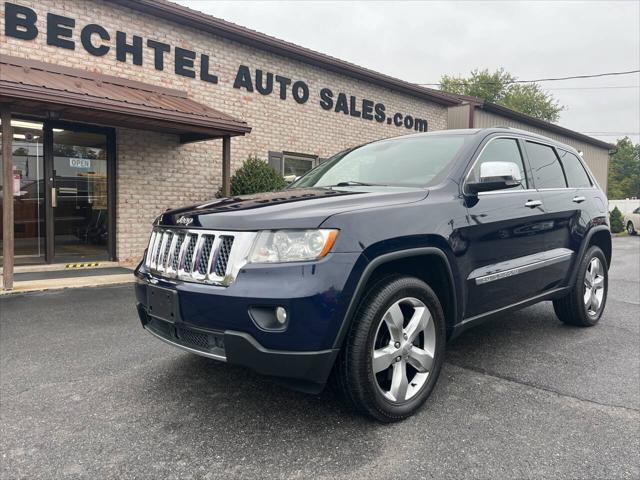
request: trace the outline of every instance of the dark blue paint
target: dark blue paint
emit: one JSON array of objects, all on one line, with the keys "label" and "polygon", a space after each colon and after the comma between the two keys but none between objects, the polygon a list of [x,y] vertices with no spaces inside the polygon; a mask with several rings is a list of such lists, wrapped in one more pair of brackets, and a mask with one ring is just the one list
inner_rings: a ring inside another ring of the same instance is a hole
[{"label": "dark blue paint", "polygon": [[[506,191],[472,197],[464,195],[461,187],[467,171],[486,142],[496,135],[528,138],[528,134],[512,129],[469,130],[469,139],[442,182],[427,188],[413,188],[356,186],[335,188],[291,189],[280,192],[217,200],[201,206],[193,206],[165,212],[157,222],[171,227],[182,216],[194,219],[190,227],[223,230],[249,230],[291,228],[335,228],[341,231],[329,256],[317,262],[262,265],[248,265],[242,269],[234,283],[227,288],[176,281],[155,280],[158,285],[177,289],[182,321],[201,328],[247,333],[266,349],[309,352],[331,349],[344,322],[350,302],[367,292],[357,286],[369,264],[375,259],[391,253],[432,246],[442,251],[450,266],[457,298],[456,317],[448,320],[452,326],[461,325],[466,319],[510,305],[567,285],[585,239],[594,225],[607,225],[607,217],[603,207],[607,199],[599,188],[538,191],[533,184],[528,191]],[[557,248],[571,249],[575,254],[571,260],[530,271],[514,278],[478,285],[468,278],[472,270],[526,255],[536,255]],[[290,311],[290,323],[285,331],[267,332],[256,327],[248,313],[249,306],[283,305]],[[141,265],[136,272],[139,279],[136,289],[138,302],[144,305],[149,275]],[[528,200],[540,200],[544,205],[534,209],[523,206]],[[588,199],[579,205],[570,200],[579,193]],[[525,157],[526,169],[531,170]]]}]

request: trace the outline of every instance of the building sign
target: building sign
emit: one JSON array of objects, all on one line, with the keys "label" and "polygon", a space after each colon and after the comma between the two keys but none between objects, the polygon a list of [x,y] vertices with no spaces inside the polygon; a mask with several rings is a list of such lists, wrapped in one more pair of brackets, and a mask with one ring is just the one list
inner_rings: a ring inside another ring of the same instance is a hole
[{"label": "building sign", "polygon": [[[428,131],[428,120],[400,112],[388,112],[384,103],[370,99],[362,98],[325,86],[314,92],[305,81],[257,69],[253,70],[245,65],[239,65],[232,87],[250,92],[256,91],[262,95],[278,95],[282,101],[294,101],[301,105],[313,100],[323,110],[369,121],[391,125],[419,132]],[[115,47],[109,44],[114,36],[100,24],[90,23],[79,28],[81,46],[88,54],[98,57],[105,56],[114,50],[117,61],[143,66],[143,47],[153,51],[154,69],[161,71],[172,67],[175,74],[214,84],[218,84],[218,76],[211,72],[209,55],[174,46],[152,39],[147,39],[121,31],[115,31]],[[37,12],[31,8],[7,2],[5,6],[5,35],[24,40],[33,40],[40,35]],[[74,50],[77,46],[74,35],[78,31],[75,18],[46,13],[46,44],[60,48]],[[168,66],[167,57],[173,50],[173,61]]]}]

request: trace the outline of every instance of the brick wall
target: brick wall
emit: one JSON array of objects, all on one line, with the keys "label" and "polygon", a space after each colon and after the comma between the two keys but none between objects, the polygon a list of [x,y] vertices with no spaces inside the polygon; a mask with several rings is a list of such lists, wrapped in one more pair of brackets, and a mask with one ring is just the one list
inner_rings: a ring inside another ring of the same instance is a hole
[{"label": "brick wall", "polygon": [[[102,1],[86,0],[11,0],[38,12],[39,35],[35,40],[27,41],[4,36],[4,15],[0,19],[0,53],[108,74],[186,91],[191,98],[244,120],[253,128],[249,136],[231,139],[232,173],[251,153],[265,159],[268,151],[290,151],[327,157],[345,148],[371,140],[412,133],[405,128],[356,118],[320,108],[318,101],[320,88],[330,87],[336,96],[339,92],[384,103],[388,114],[398,112],[429,120],[429,130],[446,129],[447,112],[445,107],[250,47]],[[174,136],[118,128],[117,203],[117,253],[120,260],[126,261],[139,257],[147,240],[150,220],[166,208],[211,198],[221,183],[221,141],[181,145]],[[267,96],[232,88],[240,64],[249,66],[253,73],[256,68],[306,82],[310,90],[310,100],[304,104],[298,104],[291,98],[282,101],[277,94],[277,83],[272,94]],[[172,52],[166,55],[164,71],[154,70],[153,50],[143,47],[143,66],[116,61],[115,31],[126,32],[129,40],[133,34],[171,44]],[[210,71],[220,77],[217,84],[175,75],[173,49],[177,46],[210,55]],[[49,12],[76,19],[73,37],[76,43],[75,51],[46,45],[46,16]],[[80,31],[87,23],[99,23],[111,34],[111,50],[103,57],[91,56],[80,44]]]}]

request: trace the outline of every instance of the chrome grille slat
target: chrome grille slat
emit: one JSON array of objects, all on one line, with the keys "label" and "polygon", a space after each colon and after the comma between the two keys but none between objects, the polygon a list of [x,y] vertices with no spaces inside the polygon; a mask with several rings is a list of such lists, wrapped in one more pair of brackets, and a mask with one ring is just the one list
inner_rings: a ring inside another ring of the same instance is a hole
[{"label": "chrome grille slat", "polygon": [[229,236],[223,236],[221,242],[218,253],[214,270],[215,275],[220,277],[224,276],[226,272],[230,254],[233,243],[233,237]]},{"label": "chrome grille slat", "polygon": [[202,253],[202,249],[204,241],[204,235],[198,234],[196,243],[194,248],[194,252],[192,260],[191,269],[192,274],[197,274],[197,265],[200,257]]},{"label": "chrome grille slat", "polygon": [[219,251],[220,244],[222,236],[220,235],[216,235],[213,242],[206,269],[207,275],[209,278],[213,278],[217,279],[214,273],[213,269],[215,265]]},{"label": "chrome grille slat", "polygon": [[208,272],[207,268],[208,266],[211,255],[212,246],[215,238],[213,235],[203,234],[202,237],[203,239],[200,253],[197,260],[197,264],[194,270],[198,272],[199,275],[206,276]]},{"label": "chrome grille slat", "polygon": [[198,239],[198,234],[189,234],[186,240],[186,246],[183,258],[182,267],[182,273],[191,273],[193,264],[193,259],[195,251],[195,247],[197,243]]},{"label": "chrome grille slat", "polygon": [[145,266],[150,268],[150,264],[152,255],[152,250],[157,233],[154,229],[151,234],[149,242],[149,245],[147,249],[145,261]]}]

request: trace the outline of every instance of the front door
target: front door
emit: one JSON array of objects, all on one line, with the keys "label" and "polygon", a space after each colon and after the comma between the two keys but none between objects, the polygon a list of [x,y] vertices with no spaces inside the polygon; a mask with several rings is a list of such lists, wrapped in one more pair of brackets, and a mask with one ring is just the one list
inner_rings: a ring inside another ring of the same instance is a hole
[{"label": "front door", "polygon": [[51,155],[47,155],[50,201],[50,240],[49,245],[51,258],[57,262],[77,262],[103,260],[109,259],[109,213],[110,208],[109,195],[109,135],[104,131],[81,128],[56,128],[52,126],[50,134],[52,141]]},{"label": "front door", "polygon": [[481,164],[486,161],[513,162],[519,167],[522,183],[514,188],[480,193],[475,199],[470,197],[467,207],[469,225],[460,231],[468,247],[460,266],[466,281],[465,319],[468,319],[518,302],[544,291],[544,280],[536,266],[545,260],[544,232],[551,227],[546,220],[542,206],[541,196],[531,185],[529,173],[522,156],[522,144],[517,138],[505,137],[493,137],[486,142],[468,174],[468,180],[478,180]]},{"label": "front door", "polygon": [[[6,180],[14,183],[14,253],[16,265],[59,262],[70,263],[109,260],[115,260],[114,222],[115,212],[115,137],[112,129],[45,121],[21,119],[12,119],[11,124],[13,132],[13,174],[11,179],[0,179],[0,208],[2,200],[1,188]],[[0,258],[3,255],[0,236]]]}]

